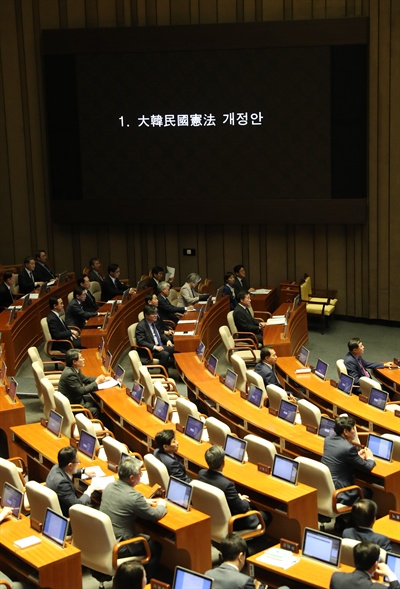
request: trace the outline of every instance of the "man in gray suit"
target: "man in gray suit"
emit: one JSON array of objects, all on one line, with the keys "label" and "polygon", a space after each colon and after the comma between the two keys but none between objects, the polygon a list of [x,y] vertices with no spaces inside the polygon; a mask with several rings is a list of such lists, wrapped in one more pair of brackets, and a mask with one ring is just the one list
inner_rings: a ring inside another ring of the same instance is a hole
[{"label": "man in gray suit", "polygon": [[[330,583],[330,589],[389,589],[400,589],[400,585],[396,576],[385,563],[379,562],[380,556],[380,546],[371,542],[361,542],[354,547],[353,553],[356,569],[350,573],[335,572],[332,576]],[[389,579],[389,585],[377,582],[373,582],[371,578],[375,572],[381,575],[386,575]]]},{"label": "man in gray suit", "polygon": [[[134,457],[127,457],[119,464],[118,471],[119,480],[109,485],[104,489],[100,510],[110,517],[117,542],[135,537],[137,533],[135,522],[137,518],[155,522],[162,518],[167,512],[166,501],[162,499],[146,499],[143,494],[137,491],[134,487],[140,482],[142,462]],[[161,553],[161,546],[158,542],[151,540],[144,534],[140,534],[148,538],[152,557],[145,567],[149,579],[154,575]],[[119,558],[143,554],[143,548],[140,542],[123,546],[118,553]]]},{"label": "man in gray suit", "polygon": [[[205,575],[213,579],[213,589],[263,589],[265,586],[258,581],[247,575],[241,572],[245,564],[247,548],[246,541],[236,531],[227,535],[220,545],[220,550],[222,554],[223,562],[219,567],[206,571]],[[282,587],[279,589],[290,589],[287,587]]]}]

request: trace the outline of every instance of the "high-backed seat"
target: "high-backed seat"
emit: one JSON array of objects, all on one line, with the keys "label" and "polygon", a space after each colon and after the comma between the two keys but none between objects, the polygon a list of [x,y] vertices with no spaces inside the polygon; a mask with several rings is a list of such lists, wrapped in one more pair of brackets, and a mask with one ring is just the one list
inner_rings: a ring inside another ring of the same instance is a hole
[{"label": "high-backed seat", "polygon": [[45,346],[44,349],[47,356],[52,360],[64,360],[65,356],[65,352],[53,349],[53,343],[62,343],[68,345],[72,349],[74,344],[69,340],[55,340],[51,338],[51,336],[46,317],[42,318],[40,322],[45,342]]},{"label": "high-backed seat", "polygon": [[254,344],[252,345],[248,340],[234,339],[228,327],[223,325],[219,328],[219,332],[226,351],[226,358],[228,362],[230,362],[230,358],[233,353],[235,353],[241,357],[246,364],[254,364],[260,360],[260,352]]},{"label": "high-backed seat", "polygon": [[231,433],[231,430],[229,426],[216,418],[212,417],[208,417],[205,422],[207,429],[210,443],[218,445],[224,447],[226,438],[227,435]]},{"label": "high-backed seat", "polygon": [[301,419],[301,423],[304,425],[312,425],[318,429],[320,425],[321,419],[321,412],[319,408],[311,402],[306,399],[299,399],[297,404]]},{"label": "high-backed seat", "polygon": [[230,360],[234,371],[237,375],[236,387],[239,391],[246,392],[247,388],[247,382],[246,371],[247,369],[246,364],[242,358],[238,354],[234,353],[230,355]]},{"label": "high-backed seat", "polygon": [[377,381],[371,378],[363,376],[364,377],[360,377],[359,382],[360,383],[361,395],[366,396],[368,399],[372,388],[382,390],[382,388],[381,384]]},{"label": "high-backed seat", "polygon": [[30,516],[32,520],[36,520],[36,522],[43,523],[47,507],[50,508],[60,515],[63,515],[60,505],[57,493],[44,485],[32,480],[26,483],[26,493],[30,507]]},{"label": "high-backed seat", "polygon": [[347,368],[344,362],[344,359],[339,359],[336,361],[336,365],[338,376],[339,379],[341,374],[341,373],[348,374]]},{"label": "high-backed seat", "polygon": [[273,462],[276,454],[276,450],[275,445],[271,442],[253,434],[247,434],[244,438],[247,442],[247,447],[248,461],[254,464],[262,463],[267,465],[272,468]]},{"label": "high-backed seat", "polygon": [[167,469],[164,463],[159,460],[152,454],[148,452],[143,458],[147,471],[149,483],[152,486],[157,484],[161,486],[164,490],[167,490],[169,482],[169,474]]},{"label": "high-backed seat", "polygon": [[262,347],[262,344],[259,343],[255,334],[251,332],[239,332],[235,324],[233,311],[229,311],[227,315],[227,320],[228,326],[232,335],[234,339],[240,339],[243,341],[248,341],[249,345],[253,346],[257,349]]},{"label": "high-backed seat", "polygon": [[337,302],[335,295],[336,291],[327,291],[319,297],[313,295],[311,285],[311,279],[309,276],[305,275],[304,281],[300,285],[301,301],[306,303],[306,309],[307,315],[319,316],[321,320],[321,333],[324,333],[325,321],[334,313]]},{"label": "high-backed seat", "polygon": [[[48,361],[44,362],[41,357],[38,350],[36,346],[32,346],[28,349],[28,353],[31,363],[36,362],[40,365],[44,374],[53,384],[57,385],[61,376],[64,365],[62,361],[56,362]],[[59,366],[59,370],[55,370],[55,366]]]},{"label": "high-backed seat", "polygon": [[288,400],[288,395],[286,391],[282,388],[277,385],[272,384],[267,386],[267,394],[269,401],[269,406],[274,409],[278,411],[280,404],[281,400]]}]

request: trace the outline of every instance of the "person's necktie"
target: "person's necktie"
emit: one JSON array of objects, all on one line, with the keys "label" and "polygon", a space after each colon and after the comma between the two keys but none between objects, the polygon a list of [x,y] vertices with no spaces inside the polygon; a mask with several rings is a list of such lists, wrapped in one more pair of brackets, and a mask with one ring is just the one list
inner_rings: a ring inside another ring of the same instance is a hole
[{"label": "person's necktie", "polygon": [[32,282],[34,283],[33,273],[31,272],[29,272],[29,275]]},{"label": "person's necktie", "polygon": [[362,362],[361,357],[358,358],[359,365],[360,363],[361,370],[364,376],[369,377],[371,377],[370,376],[368,372],[365,368]]},{"label": "person's necktie", "polygon": [[162,344],[161,338],[159,333],[157,329],[154,324],[153,322],[151,325],[151,327],[152,331],[156,342],[157,342],[157,345],[161,346]]}]

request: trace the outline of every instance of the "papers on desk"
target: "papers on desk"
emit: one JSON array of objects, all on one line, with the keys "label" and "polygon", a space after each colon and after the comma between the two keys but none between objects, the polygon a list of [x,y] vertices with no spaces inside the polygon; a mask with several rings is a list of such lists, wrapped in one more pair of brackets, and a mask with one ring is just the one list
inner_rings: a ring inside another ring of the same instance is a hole
[{"label": "papers on desk", "polygon": [[267,321],[267,325],[281,325],[285,324],[285,316],[276,316],[269,318]]},{"label": "papers on desk", "polygon": [[98,384],[98,388],[99,390],[103,390],[111,388],[116,386],[120,386],[120,382],[112,378],[110,380],[106,381],[103,383]]},{"label": "papers on desk", "polygon": [[30,295],[29,295],[31,300],[35,300],[39,298],[39,293],[30,293]]},{"label": "papers on desk", "polygon": [[[90,469],[91,472],[94,472],[93,478],[97,478],[104,477],[106,476],[104,471],[100,468],[102,467],[95,465],[97,466],[91,466]],[[83,481],[84,480],[90,478],[85,472],[81,477]]]},{"label": "papers on desk", "polygon": [[50,287],[54,285],[56,283],[57,279],[53,279],[47,282],[47,286],[51,286]]},{"label": "papers on desk", "polygon": [[257,289],[249,293],[252,295],[256,295],[261,294],[259,295],[268,294],[271,292],[271,289],[264,289],[260,288],[262,289]]},{"label": "papers on desk", "polygon": [[13,544],[19,548],[26,548],[32,546],[36,544],[41,543],[41,538],[36,536],[32,535],[19,540],[16,540]]},{"label": "papers on desk", "polygon": [[179,336],[191,336],[195,335],[195,331],[193,329],[192,331],[188,331],[176,332],[174,334],[174,338],[178,337]]},{"label": "papers on desk", "polygon": [[122,300],[120,299],[112,299],[107,301],[106,300],[106,304],[112,304],[116,302],[118,303],[116,304],[121,304],[122,302]]},{"label": "papers on desk", "polygon": [[166,268],[165,281],[167,281],[168,282],[171,277],[174,278],[175,274],[175,268],[171,267],[167,265]]},{"label": "papers on desk", "polygon": [[192,323],[196,323],[197,319],[193,319],[191,320],[179,320],[179,325],[183,324]]},{"label": "papers on desk", "polygon": [[280,548],[272,547],[260,555],[256,560],[262,563],[271,565],[285,570],[298,562],[299,562],[300,558],[296,556],[290,551]]},{"label": "papers on desk", "polygon": [[9,309],[10,311],[14,309],[19,310],[23,309],[22,308],[22,305],[11,305],[8,307],[8,311]]},{"label": "papers on desk", "polygon": [[111,475],[109,476],[93,477],[91,481],[91,482],[96,490],[102,491],[111,483],[115,482],[115,477]]}]

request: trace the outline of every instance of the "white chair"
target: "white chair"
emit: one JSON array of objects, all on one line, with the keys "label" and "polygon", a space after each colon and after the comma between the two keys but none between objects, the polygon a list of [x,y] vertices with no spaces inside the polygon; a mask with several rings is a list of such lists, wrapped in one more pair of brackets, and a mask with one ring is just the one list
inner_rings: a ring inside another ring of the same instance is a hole
[{"label": "white chair", "polygon": [[39,400],[42,406],[44,405],[44,401],[41,382],[41,379],[45,377],[43,369],[40,363],[35,361],[31,365],[36,387]]},{"label": "white chair", "polygon": [[[27,473],[26,467],[22,458],[18,457],[13,457],[8,460],[0,457],[0,493],[2,493],[4,483],[7,482],[15,487],[19,490],[25,493],[25,477]],[[29,511],[29,503],[25,494],[24,496],[24,510],[25,512]]]},{"label": "white chair", "polygon": [[[64,363],[59,361],[57,362],[48,361],[44,362],[41,357],[38,350],[35,346],[31,346],[28,350],[28,354],[32,364],[36,362],[40,365],[45,376],[54,384],[58,384],[64,365]],[[54,370],[55,365],[61,366],[61,369]],[[53,368],[53,370],[49,370],[50,366]]]},{"label": "white chair", "polygon": [[216,418],[212,417],[208,417],[205,422],[206,425],[210,443],[218,445],[224,447],[226,438],[227,435],[231,433],[230,427],[221,421]]},{"label": "white chair", "polygon": [[236,387],[239,391],[246,392],[247,388],[247,384],[246,371],[247,369],[246,364],[242,358],[238,354],[234,353],[230,356],[230,360],[234,371],[237,375]]},{"label": "white chair", "polygon": [[116,570],[121,563],[132,560],[144,564],[150,560],[151,556],[150,549],[147,540],[142,536],[138,536],[129,540],[123,541],[123,545],[134,543],[139,541],[143,543],[145,551],[145,556],[124,558],[118,558],[118,550],[122,543],[117,542],[109,516],[88,506],[76,504],[71,507],[69,512],[71,525],[73,531],[72,542],[81,552],[81,559],[82,565],[90,569],[93,576],[101,582],[100,587],[104,587],[104,582],[114,576]]},{"label": "white chair", "polygon": [[341,373],[348,374],[347,368],[345,364],[343,359],[338,359],[336,362],[337,374],[338,372],[338,378],[340,378]]},{"label": "white chair", "polygon": [[[201,414],[198,409],[195,403],[194,403],[185,397],[182,396],[177,399],[176,403],[176,407],[179,419],[179,422],[182,427],[185,427],[187,420],[189,415],[205,423],[207,418],[206,414]],[[207,429],[208,428],[204,427],[202,437],[202,441],[209,441]]]},{"label": "white chair", "polygon": [[169,474],[167,469],[165,465],[152,454],[149,453],[143,456],[144,463],[147,471],[150,486],[153,486],[157,484],[166,491],[168,487],[169,481]]},{"label": "white chair", "polygon": [[264,405],[265,401],[268,397],[267,392],[265,388],[264,381],[261,375],[252,370],[247,370],[246,375],[247,383],[249,387],[251,384],[256,386],[262,390],[262,398],[261,405]]},{"label": "white chair", "polygon": [[359,381],[361,390],[361,395],[365,396],[365,397],[369,398],[371,389],[373,388],[377,389],[382,390],[382,388],[381,384],[377,381],[371,378],[367,377],[363,376],[365,377],[360,377]]},{"label": "white chair", "polygon": [[284,400],[288,400],[288,395],[286,391],[282,388],[276,385],[272,384],[267,386],[267,394],[269,401],[269,406],[277,411],[279,410],[280,403],[282,399]]},{"label": "white chair", "polygon": [[43,412],[47,421],[49,418],[50,410],[56,410],[54,395],[54,387],[47,377],[41,378],[41,382],[43,402]]},{"label": "white chair", "polygon": [[325,292],[326,296],[317,297],[313,296],[310,276],[305,275],[304,281],[300,285],[301,301],[306,303],[306,309],[307,315],[319,316],[321,320],[321,333],[324,333],[325,322],[327,318],[331,317],[335,310],[337,302],[335,291]]},{"label": "white chair", "polygon": [[247,434],[244,438],[247,442],[247,447],[248,461],[254,464],[262,463],[267,465],[272,468],[274,459],[276,454],[276,450],[275,445],[271,442],[253,434]]},{"label": "white chair", "polygon": [[398,461],[400,461],[400,436],[394,434],[388,433],[383,433],[382,437],[393,441],[394,442],[393,447],[393,454],[392,459]]},{"label": "white chair", "polygon": [[179,416],[176,410],[173,409],[174,404],[176,407],[176,400],[172,402],[166,390],[158,380],[154,381],[154,385],[155,397],[161,398],[163,400],[168,403],[170,407],[168,413],[168,418],[171,422],[175,424],[179,422]]},{"label": "white chair", "polygon": [[240,356],[246,364],[254,364],[260,360],[260,352],[255,345],[251,345],[248,341],[249,340],[243,341],[239,339],[235,340],[234,339],[228,327],[223,325],[219,328],[219,332],[226,351],[226,358],[229,363],[231,356],[234,353]]},{"label": "white chair", "polygon": [[[354,546],[358,544],[359,540],[352,539],[348,538],[343,538],[342,541],[341,556],[340,560],[341,564],[347,565],[348,566],[355,567],[353,550],[354,552]],[[386,551],[380,547],[380,561],[385,563],[386,557]]]},{"label": "white chair", "polygon": [[51,338],[51,336],[46,317],[42,318],[40,322],[45,342],[45,346],[44,349],[47,356],[52,360],[63,360],[65,356],[65,352],[53,349],[53,343],[62,343],[68,345],[72,349],[74,344],[69,340],[55,340]]},{"label": "white chair", "polygon": [[30,507],[30,516],[31,520],[35,520],[36,522],[43,523],[47,507],[50,508],[60,515],[63,515],[60,505],[57,493],[51,489],[35,481],[28,481],[26,484],[26,493]]},{"label": "white chair", "polygon": [[299,482],[315,488],[317,491],[317,506],[319,516],[322,516],[322,521],[328,521],[346,513],[350,512],[352,507],[339,502],[337,498],[340,493],[350,490],[357,490],[360,498],[364,498],[361,488],[355,485],[339,489],[335,489],[331,474],[327,466],[315,460],[305,457],[300,456],[295,458],[295,461],[299,463]]},{"label": "white chair", "polygon": [[[146,368],[148,369],[150,375],[153,380],[157,378],[165,382],[164,386],[166,386],[168,382],[168,387],[172,390],[177,390],[176,384],[174,380],[168,376],[165,369],[162,365],[158,364],[152,365],[146,364]],[[128,354],[133,374],[133,380],[139,382],[140,380],[140,374],[139,370],[141,366],[143,366],[138,353],[136,350],[131,350]]]},{"label": "white chair", "polygon": [[258,341],[254,333],[250,332],[238,332],[234,319],[233,311],[230,311],[227,315],[228,326],[232,335],[234,339],[241,339],[242,341],[246,341],[252,346],[254,345],[256,349],[263,347]]},{"label": "white chair", "polygon": [[301,423],[306,426],[309,425],[319,428],[321,420],[321,412],[319,408],[315,405],[306,399],[299,399],[297,403],[298,410],[300,414],[301,419]]},{"label": "white chair", "polygon": [[[62,424],[61,433],[69,438],[79,439],[79,432],[76,423],[75,414],[82,413],[92,420],[92,415],[89,409],[85,408],[83,405],[75,404],[71,405],[67,397],[58,391],[54,391],[54,399],[56,411],[63,416],[63,420]],[[100,424],[95,424],[95,427],[99,430],[101,429]]]}]

